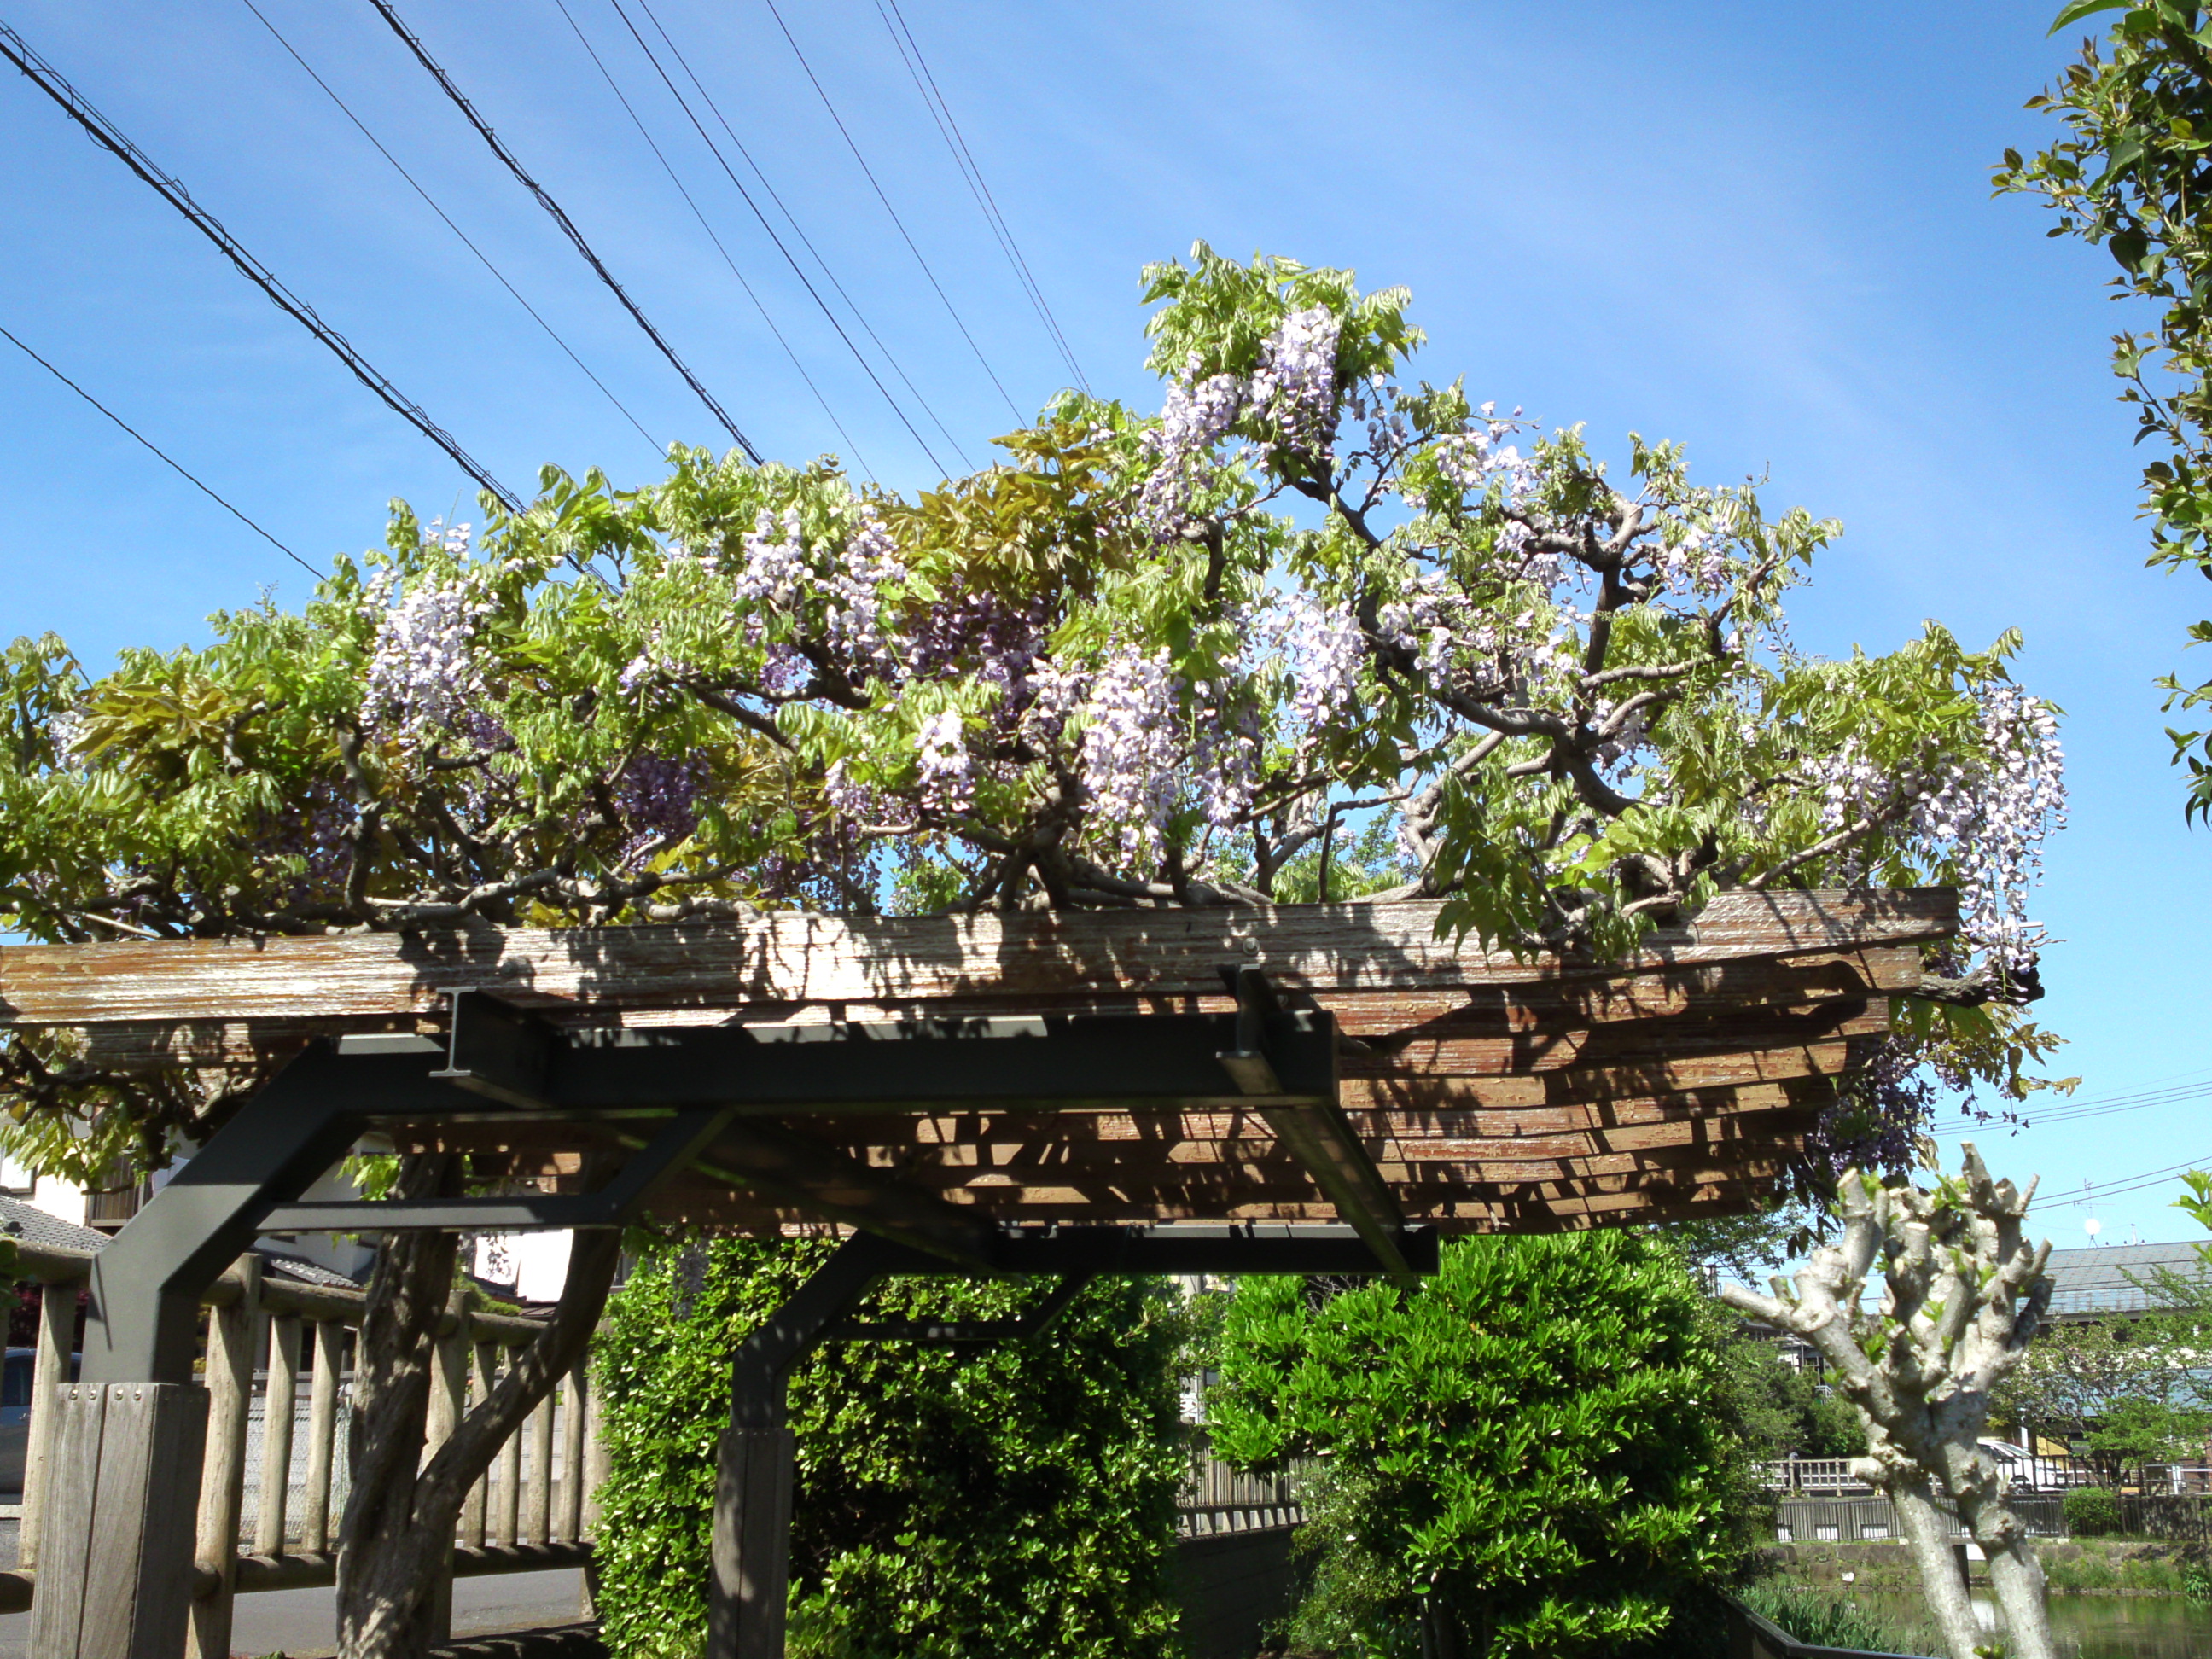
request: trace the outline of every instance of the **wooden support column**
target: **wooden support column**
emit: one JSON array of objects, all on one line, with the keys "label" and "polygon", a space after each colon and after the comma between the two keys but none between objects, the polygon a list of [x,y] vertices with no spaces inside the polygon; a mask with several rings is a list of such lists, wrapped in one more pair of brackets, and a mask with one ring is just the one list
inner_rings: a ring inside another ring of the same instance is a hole
[{"label": "wooden support column", "polygon": [[244,1482],[247,1424],[256,1358],[259,1351],[261,1261],[251,1253],[238,1259],[240,1290],[236,1300],[210,1310],[208,1325],[206,1453],[200,1473],[196,1566],[216,1576],[215,1588],[191,1603],[190,1640],[185,1649],[187,1659],[230,1659],[230,1638]]},{"label": "wooden support column", "polygon": [[523,1519],[523,1541],[535,1545],[550,1541],[552,1515],[554,1389],[549,1389],[531,1413],[527,1421],[528,1443],[525,1510]]},{"label": "wooden support column", "polygon": [[[478,1478],[464,1503],[460,1518],[460,1545],[465,1547],[481,1549],[486,1545],[491,1468],[488,1464],[484,1474]],[[499,1348],[496,1341],[479,1340],[473,1343],[473,1360],[468,1399],[471,1409],[489,1397],[497,1376]]]},{"label": "wooden support column", "polygon": [[335,1321],[315,1324],[313,1366],[310,1393],[310,1445],[303,1518],[303,1552],[312,1555],[325,1554],[329,1549],[332,1475],[344,1327]]},{"label": "wooden support column", "polygon": [[580,1362],[564,1381],[562,1441],[562,1483],[560,1496],[560,1522],[555,1536],[565,1542],[583,1538],[583,1510],[586,1477],[585,1464],[586,1401],[588,1391],[588,1362]]},{"label": "wooden support column", "polygon": [[191,1512],[179,1495],[198,1486],[208,1425],[209,1391],[194,1384],[135,1383],[69,1385],[58,1391],[52,1484],[56,1502],[43,1543],[27,1650],[32,1659],[173,1659],[185,1647],[194,1577]]},{"label": "wooden support column", "polygon": [[[434,1344],[423,1458],[424,1465],[454,1432],[461,1419],[465,1405],[471,1326],[467,1291],[458,1286],[450,1293],[445,1324]],[[434,1647],[450,1639],[453,1591],[452,1549],[449,1539],[428,1596],[428,1642]]]},{"label": "wooden support column", "polygon": [[264,1430],[255,1531],[255,1553],[269,1557],[282,1557],[287,1546],[287,1517],[302,1325],[297,1316],[270,1319],[268,1378],[264,1398]]},{"label": "wooden support column", "polygon": [[732,1414],[720,1442],[710,1559],[708,1635],[705,1659],[783,1659],[793,1471],[793,1438],[787,1422],[787,1376],[793,1364],[812,1348],[883,1273],[912,1256],[898,1244],[866,1234],[855,1234],[738,1348],[732,1358]]},{"label": "wooden support column", "polygon": [[742,1426],[734,1420],[726,1427],[719,1449],[711,1554],[712,1592],[708,1648],[709,1659],[784,1659],[795,1437],[787,1425]]}]

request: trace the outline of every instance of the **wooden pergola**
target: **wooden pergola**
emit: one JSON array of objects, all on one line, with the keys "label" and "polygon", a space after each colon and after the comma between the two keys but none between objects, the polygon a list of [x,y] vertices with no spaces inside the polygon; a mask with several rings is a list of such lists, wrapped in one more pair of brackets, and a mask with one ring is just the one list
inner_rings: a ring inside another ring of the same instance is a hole
[{"label": "wooden pergola", "polygon": [[[1730,893],[1611,964],[1516,956],[1436,938],[1434,903],[860,919],[777,912],[744,923],[556,931],[500,930],[0,949],[0,1026],[80,1031],[88,1059],[119,1072],[179,1066],[250,1072],[270,1079],[118,1237],[94,1278],[84,1389],[71,1410],[104,1415],[100,1445],[143,1443],[142,1499],[161,1445],[190,1441],[193,1322],[204,1285],[258,1234],[335,1229],[613,1226],[644,1216],[754,1231],[851,1230],[832,1265],[738,1353],[716,1517],[714,1656],[780,1655],[791,1464],[781,1379],[884,1273],[919,1272],[1282,1271],[1419,1273],[1433,1265],[1439,1233],[1565,1231],[1741,1212],[1776,1189],[1824,1106],[1889,1028],[1889,998],[1919,987],[1923,948],[1957,930],[1948,890]],[[434,1204],[301,1204],[300,1195],[364,1135],[499,1158],[503,1195]],[[87,1568],[160,1589],[162,1528],[96,1537],[86,1513]],[[33,1649],[33,1659],[174,1653],[164,1601],[127,1650]]]}]

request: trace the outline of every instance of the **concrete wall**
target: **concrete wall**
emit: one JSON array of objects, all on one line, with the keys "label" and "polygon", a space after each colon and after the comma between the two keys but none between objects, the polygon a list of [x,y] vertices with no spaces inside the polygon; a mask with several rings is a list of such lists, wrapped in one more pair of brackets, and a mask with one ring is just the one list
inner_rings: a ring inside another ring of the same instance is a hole
[{"label": "concrete wall", "polygon": [[1178,1540],[1171,1565],[1183,1639],[1193,1659],[1250,1659],[1259,1650],[1262,1630],[1291,1611],[1297,1591],[1290,1551],[1294,1528],[1279,1528],[1218,1533]]}]

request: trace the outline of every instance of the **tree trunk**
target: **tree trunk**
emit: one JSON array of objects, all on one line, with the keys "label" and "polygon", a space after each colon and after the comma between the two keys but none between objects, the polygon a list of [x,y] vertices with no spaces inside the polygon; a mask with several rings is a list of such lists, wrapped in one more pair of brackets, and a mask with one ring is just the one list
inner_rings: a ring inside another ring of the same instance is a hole
[{"label": "tree trunk", "polygon": [[[337,1579],[338,1648],[343,1659],[421,1659],[429,1645],[430,1595],[452,1551],[460,1507],[501,1447],[583,1353],[600,1316],[619,1255],[620,1233],[608,1229],[576,1235],[561,1297],[546,1328],[425,1465],[423,1459],[433,1351],[453,1280],[458,1240],[447,1232],[387,1234],[380,1245],[365,1310],[356,1365],[356,1410],[348,1441],[355,1484],[342,1522]],[[459,1187],[459,1161],[448,1154],[417,1154],[404,1158],[395,1198],[450,1195]]]},{"label": "tree trunk", "polygon": [[1888,1492],[1918,1569],[1928,1605],[1953,1659],[1976,1659],[1976,1647],[1984,1645],[1965,1583],[1958,1569],[1948,1529],[1925,1483],[1911,1483],[1900,1476],[1892,1481]]},{"label": "tree trunk", "polygon": [[1421,1659],[1462,1659],[1461,1634],[1456,1613],[1442,1594],[1432,1588],[1429,1595],[1423,1599],[1420,1631]]},{"label": "tree trunk", "polygon": [[2044,1575],[2023,1525],[2004,1504],[1994,1500],[1961,1503],[1960,1510],[1968,1530],[1984,1552],[2006,1638],[2008,1659],[2055,1659],[2056,1651],[2050,1627]]}]

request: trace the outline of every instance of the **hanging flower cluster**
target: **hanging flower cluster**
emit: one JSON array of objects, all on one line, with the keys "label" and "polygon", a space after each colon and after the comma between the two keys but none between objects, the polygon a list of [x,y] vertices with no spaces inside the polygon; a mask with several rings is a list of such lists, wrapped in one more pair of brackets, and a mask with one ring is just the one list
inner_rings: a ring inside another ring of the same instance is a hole
[{"label": "hanging flower cluster", "polygon": [[388,570],[368,586],[367,602],[378,615],[374,643],[365,678],[361,710],[369,724],[416,736],[448,729],[485,690],[482,668],[474,650],[474,636],[489,609],[465,574],[422,577],[404,586]]}]

